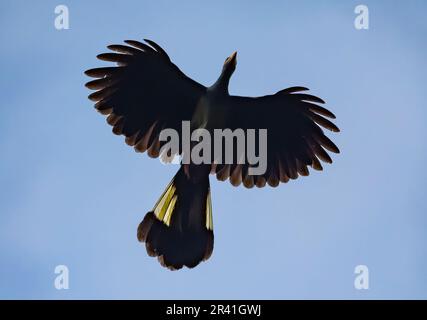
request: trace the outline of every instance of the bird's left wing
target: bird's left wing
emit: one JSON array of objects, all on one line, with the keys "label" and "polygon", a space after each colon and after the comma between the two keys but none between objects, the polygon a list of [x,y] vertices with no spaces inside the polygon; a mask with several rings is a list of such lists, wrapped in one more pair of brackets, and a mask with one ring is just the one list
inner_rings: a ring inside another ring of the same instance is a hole
[{"label": "bird's left wing", "polygon": [[[323,170],[319,160],[329,163],[333,161],[325,150],[339,154],[339,149],[325,134],[321,127],[337,132],[339,128],[325,117],[334,119],[335,115],[320,105],[324,103],[323,99],[301,92],[309,89],[302,87],[292,87],[280,91],[275,94],[256,98],[236,96],[230,96],[230,114],[228,124],[229,129],[267,129],[267,166],[264,174],[254,175],[248,175],[248,169],[250,165],[246,159],[245,164],[218,165],[212,167],[212,171],[216,174],[218,179],[223,181],[229,178],[231,183],[236,186],[242,183],[246,187],[263,187],[267,183],[271,186],[276,186],[281,182],[287,182],[291,179],[295,179],[300,175],[305,176],[309,174],[307,165],[317,170]],[[256,140],[257,144],[256,148],[259,149],[258,140]]]},{"label": "bird's left wing", "polygon": [[100,60],[118,63],[116,67],[104,67],[87,70],[85,74],[98,79],[86,83],[87,88],[97,91],[89,95],[89,99],[96,101],[95,108],[104,115],[108,115],[107,121],[112,127],[115,134],[122,134],[126,136],[126,143],[135,147],[136,151],[142,152],[146,151],[152,157],[158,157],[161,144],[158,139],[160,131],[164,128],[172,128],[181,134],[181,122],[185,120],[191,121],[193,113],[199,99],[206,89],[204,86],[189,78],[172,62],[164,50],[151,40],[145,40],[147,44],[132,40],[127,40],[125,45],[111,45],[107,47],[114,52],[104,53],[97,56]]}]

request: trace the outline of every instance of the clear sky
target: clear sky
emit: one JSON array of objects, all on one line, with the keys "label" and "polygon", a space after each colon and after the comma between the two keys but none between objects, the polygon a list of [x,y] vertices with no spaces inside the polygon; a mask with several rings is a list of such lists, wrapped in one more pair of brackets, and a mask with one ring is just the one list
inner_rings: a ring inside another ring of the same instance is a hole
[{"label": "clear sky", "polygon": [[[427,207],[426,203],[427,69],[427,3],[422,1],[262,1],[15,1],[0,2],[1,74],[0,159],[0,298],[120,298],[143,299],[168,298],[225,298],[229,299],[282,298],[427,298]],[[325,170],[275,188],[253,189],[236,188],[211,178],[216,248],[211,259],[194,269],[171,272],[161,267],[136,240],[136,227],[158,198],[178,168],[136,153],[124,143],[124,138],[113,135],[109,126],[87,98],[85,69],[105,65],[94,58],[109,44],[141,38],[153,39],[165,48],[175,63],[188,75],[208,86],[215,81],[227,56],[235,50],[239,52],[237,69],[230,83],[231,94],[256,96],[275,92],[288,86],[303,85],[327,101],[327,107],[336,114],[341,133],[330,135],[342,151]],[[70,12],[70,30],[57,31],[54,26],[54,7],[66,3]],[[368,5],[370,16],[370,30],[356,30],[354,8],[361,3]],[[355,290],[353,269],[358,265],[367,265],[370,277],[369,290]],[[55,290],[54,267],[67,264],[70,274],[69,290]]]}]

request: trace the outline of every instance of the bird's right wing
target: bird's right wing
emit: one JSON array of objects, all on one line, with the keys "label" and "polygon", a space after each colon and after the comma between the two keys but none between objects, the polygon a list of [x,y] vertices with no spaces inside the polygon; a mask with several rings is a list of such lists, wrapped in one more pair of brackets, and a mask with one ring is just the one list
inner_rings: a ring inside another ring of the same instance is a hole
[{"label": "bird's right wing", "polygon": [[320,105],[325,102],[318,97],[300,92],[309,89],[302,87],[292,87],[280,91],[276,94],[259,97],[251,97],[231,96],[230,108],[231,114],[228,125],[232,129],[267,129],[267,151],[266,158],[267,166],[264,174],[256,175],[250,175],[248,170],[249,166],[248,162],[238,165],[219,165],[212,168],[218,179],[223,181],[229,178],[231,183],[236,186],[242,183],[245,187],[250,188],[254,186],[263,187],[267,183],[275,188],[280,182],[287,182],[291,179],[295,179],[300,175],[305,176],[309,174],[307,165],[317,170],[323,170],[319,160],[331,163],[332,159],[324,149],[339,154],[339,149],[324,133],[321,126],[334,132],[339,132],[338,127],[324,117],[335,118],[334,114]]},{"label": "bird's right wing", "polygon": [[112,127],[115,134],[122,134],[126,136],[126,142],[140,152],[146,151],[152,157],[158,157],[161,144],[158,139],[161,129],[170,128],[177,130],[181,137],[181,123],[186,120],[190,121],[200,97],[207,90],[204,86],[189,78],[172,62],[164,50],[158,45],[152,41],[146,39],[147,44],[131,40],[126,40],[127,45],[111,45],[107,47],[117,53],[104,53],[97,56],[100,60],[118,63],[116,67],[104,67],[87,70],[85,74],[98,79],[86,83],[87,88],[97,91],[89,95],[89,99],[96,102],[95,108],[104,115],[108,115],[107,121]]}]

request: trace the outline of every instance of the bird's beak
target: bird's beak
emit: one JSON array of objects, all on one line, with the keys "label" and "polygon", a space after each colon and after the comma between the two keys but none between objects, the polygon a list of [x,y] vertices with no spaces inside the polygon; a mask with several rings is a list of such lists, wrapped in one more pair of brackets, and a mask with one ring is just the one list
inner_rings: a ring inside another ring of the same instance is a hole
[{"label": "bird's beak", "polygon": [[237,63],[237,51],[233,52],[229,57],[229,61],[234,64],[235,67]]}]

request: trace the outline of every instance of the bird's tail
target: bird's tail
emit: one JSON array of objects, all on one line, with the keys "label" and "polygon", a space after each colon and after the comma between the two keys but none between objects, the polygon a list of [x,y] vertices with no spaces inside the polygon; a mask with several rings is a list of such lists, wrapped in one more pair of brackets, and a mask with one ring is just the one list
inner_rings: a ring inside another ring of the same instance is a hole
[{"label": "bird's tail", "polygon": [[152,211],[148,212],[139,226],[137,234],[138,240],[146,243],[147,253],[151,256],[157,256],[162,265],[173,270],[186,266],[190,268],[194,267],[203,260],[207,260],[212,253],[214,240],[213,231],[212,211],[209,181],[209,176],[205,175],[200,179],[195,180],[187,177],[182,166],[157,202]]}]

